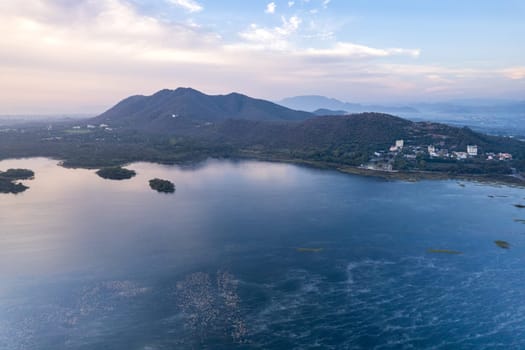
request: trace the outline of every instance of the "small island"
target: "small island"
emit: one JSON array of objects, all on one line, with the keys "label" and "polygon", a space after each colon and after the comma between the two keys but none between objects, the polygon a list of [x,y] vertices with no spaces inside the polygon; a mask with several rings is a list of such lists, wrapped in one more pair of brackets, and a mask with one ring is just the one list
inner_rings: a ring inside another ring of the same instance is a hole
[{"label": "small island", "polygon": [[509,249],[510,247],[510,243],[507,242],[502,240],[497,240],[493,242],[499,247],[503,249]]},{"label": "small island", "polygon": [[175,185],[171,182],[170,181],[156,178],[154,179],[149,180],[149,184],[151,188],[151,189],[155,190],[160,193],[174,193],[175,191]]},{"label": "small island", "polygon": [[135,176],[136,175],[135,171],[120,167],[109,167],[107,168],[103,168],[97,171],[96,174],[101,177],[105,179],[116,180],[122,180],[129,179]]},{"label": "small island", "polygon": [[34,171],[27,169],[9,169],[4,172],[0,172],[0,193],[10,193],[15,194],[23,192],[29,188],[29,187],[15,181],[20,180],[26,180],[34,178]]}]

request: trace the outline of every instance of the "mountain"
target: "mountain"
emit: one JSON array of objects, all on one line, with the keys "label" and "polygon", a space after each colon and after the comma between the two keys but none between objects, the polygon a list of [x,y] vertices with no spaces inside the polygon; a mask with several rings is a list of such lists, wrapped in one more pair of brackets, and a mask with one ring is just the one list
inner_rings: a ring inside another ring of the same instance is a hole
[{"label": "mountain", "polygon": [[93,120],[94,123],[104,123],[113,126],[122,126],[145,127],[151,130],[159,130],[174,125],[178,119],[197,121],[215,122],[227,119],[242,119],[272,121],[297,121],[304,120],[313,116],[311,113],[293,110],[261,99],[256,99],[237,93],[233,93],[226,95],[208,95],[190,88],[178,88],[174,90],[162,90],[150,96],[137,95],[125,99]]},{"label": "mountain", "polygon": [[[500,150],[495,146],[502,140],[477,133],[467,128],[461,128],[435,123],[411,121],[388,114],[367,112],[342,115],[329,115],[341,111],[321,110],[322,116],[317,116],[311,113],[297,111],[266,101],[235,93],[224,95],[211,96],[189,88],[179,88],[175,90],[162,90],[150,96],[133,96],[123,100],[103,114],[93,119],[93,123],[105,123],[113,127],[163,135],[178,136],[215,144],[229,144],[238,147],[252,147],[258,145],[266,149],[318,149],[326,147],[342,147],[347,151],[353,152],[366,149],[385,149],[397,139],[410,140],[410,144],[421,145],[440,143],[448,149],[464,148],[468,144],[476,144],[482,148]],[[327,101],[336,105],[337,100],[314,96],[315,101]]]},{"label": "mountain", "polygon": [[318,149],[345,144],[354,151],[361,148],[376,147],[383,148],[389,146],[397,139],[411,135],[411,128],[416,124],[407,120],[390,115],[375,113],[364,113],[341,116],[322,116],[309,119],[299,123],[277,123],[245,120],[228,120],[222,123],[218,124],[203,136],[218,142],[234,144],[238,146],[248,146],[259,145],[268,147],[298,149]]},{"label": "mountain", "polygon": [[318,95],[305,95],[301,96],[289,97],[277,102],[279,104],[283,106],[297,110],[310,111],[314,111],[319,109],[340,110],[349,111],[361,108],[362,107],[360,104],[356,104],[346,103],[336,99]]},{"label": "mountain", "polygon": [[415,113],[419,110],[409,106],[394,106],[372,105],[363,105],[361,104],[344,102],[336,99],[317,95],[305,95],[301,96],[289,97],[277,102],[277,103],[283,106],[297,110],[312,111],[312,112],[320,109],[337,110],[341,110],[347,113],[374,112],[383,113]]},{"label": "mountain", "polygon": [[347,111],[341,110],[332,110],[324,108],[321,108],[316,110],[312,113],[318,116],[322,116],[339,115],[343,115],[347,114]]}]

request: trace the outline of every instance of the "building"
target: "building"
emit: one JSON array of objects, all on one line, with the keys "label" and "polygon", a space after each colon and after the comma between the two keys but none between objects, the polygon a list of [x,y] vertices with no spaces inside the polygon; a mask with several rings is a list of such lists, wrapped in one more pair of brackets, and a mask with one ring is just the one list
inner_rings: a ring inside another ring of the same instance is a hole
[{"label": "building", "polygon": [[498,156],[499,160],[512,160],[512,155],[508,153],[499,153]]},{"label": "building", "polygon": [[467,145],[467,152],[469,156],[477,156],[478,154],[478,149],[477,145]]},{"label": "building", "polygon": [[439,155],[436,153],[436,149],[435,146],[431,145],[429,145],[427,150],[428,150],[429,155],[432,157],[436,157]]},{"label": "building", "polygon": [[402,148],[403,150],[404,144],[404,140],[396,140],[395,145],[395,147],[401,150]]},{"label": "building", "polygon": [[456,158],[456,159],[460,160],[458,159],[467,159],[468,157],[468,153],[466,152],[453,152],[453,154]]}]

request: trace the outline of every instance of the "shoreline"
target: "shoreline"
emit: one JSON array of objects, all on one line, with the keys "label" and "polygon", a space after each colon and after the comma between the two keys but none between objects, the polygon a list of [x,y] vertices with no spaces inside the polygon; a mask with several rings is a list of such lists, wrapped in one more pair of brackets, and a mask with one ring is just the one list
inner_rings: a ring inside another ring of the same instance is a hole
[{"label": "shoreline", "polygon": [[[256,156],[252,155],[240,155],[229,157],[198,157],[192,160],[176,161],[160,161],[157,159],[136,159],[122,162],[116,165],[124,167],[137,162],[147,162],[166,165],[197,165],[209,159],[219,160],[242,161],[261,161],[273,163],[280,163],[304,166],[322,170],[330,170],[339,172],[344,174],[378,178],[391,181],[417,182],[425,180],[439,181],[450,180],[465,181],[491,185],[503,185],[518,188],[525,188],[525,181],[515,176],[509,175],[496,175],[486,174],[482,175],[462,174],[452,174],[440,172],[418,171],[387,171],[373,170],[355,166],[343,165],[336,163],[331,163],[298,159],[275,158],[260,156]],[[102,168],[107,166],[106,162],[102,161],[98,164],[94,163],[89,165],[79,166],[73,162],[55,157],[35,156],[37,157],[13,157],[1,158],[0,161],[28,159],[35,158],[46,158],[57,162],[57,165],[69,169],[82,169],[93,170]]]}]

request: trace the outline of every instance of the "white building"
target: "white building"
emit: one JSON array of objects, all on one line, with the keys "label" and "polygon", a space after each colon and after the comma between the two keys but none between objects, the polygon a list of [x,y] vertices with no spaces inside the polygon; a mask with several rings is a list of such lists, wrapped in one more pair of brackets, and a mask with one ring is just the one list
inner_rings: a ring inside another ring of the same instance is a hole
[{"label": "white building", "polygon": [[435,146],[431,145],[429,145],[427,150],[428,150],[429,155],[433,157],[437,157],[439,155],[436,153],[436,149]]},{"label": "white building", "polygon": [[454,156],[458,159],[467,159],[468,157],[468,153],[466,152],[453,152]]},{"label": "white building", "polygon": [[396,140],[395,145],[396,148],[401,149],[404,147],[404,140]]},{"label": "white building", "polygon": [[469,156],[477,156],[478,154],[478,149],[477,145],[467,145],[467,152]]}]

